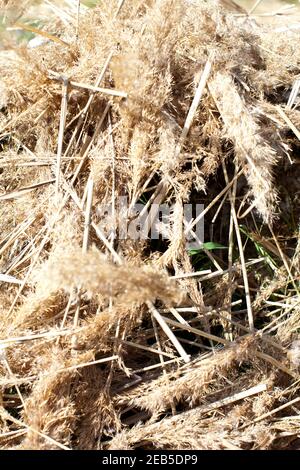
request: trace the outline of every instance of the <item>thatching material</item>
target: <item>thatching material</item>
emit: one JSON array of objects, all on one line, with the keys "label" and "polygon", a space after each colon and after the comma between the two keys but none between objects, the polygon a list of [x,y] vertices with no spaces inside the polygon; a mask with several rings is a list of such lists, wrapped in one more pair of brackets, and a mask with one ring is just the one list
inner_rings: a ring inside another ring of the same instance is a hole
[{"label": "thatching material", "polygon": [[[298,189],[287,180],[292,161],[297,159],[299,112],[296,89],[299,32],[288,31],[289,42],[271,26],[257,24],[231,1],[147,0],[108,1],[101,1],[95,9],[82,8],[78,19],[75,5],[53,7],[51,21],[41,14],[41,27],[32,29],[21,16],[11,14],[13,2],[3,2],[7,26],[30,31],[43,39],[40,45],[26,41],[14,45],[12,31],[6,31],[0,62],[0,447],[19,449],[130,449],[134,448],[189,449],[279,449],[299,446],[299,426],[294,416],[299,410],[299,232]],[[186,220],[185,204],[205,204],[204,245],[196,237],[192,250],[186,242],[203,218],[203,212],[194,221]],[[174,204],[166,216],[152,224],[159,209],[155,204]],[[165,238],[150,238],[152,228],[160,229]],[[291,181],[300,180],[297,163]],[[143,214],[134,213],[138,202]],[[128,229],[129,237],[121,236]]]}]

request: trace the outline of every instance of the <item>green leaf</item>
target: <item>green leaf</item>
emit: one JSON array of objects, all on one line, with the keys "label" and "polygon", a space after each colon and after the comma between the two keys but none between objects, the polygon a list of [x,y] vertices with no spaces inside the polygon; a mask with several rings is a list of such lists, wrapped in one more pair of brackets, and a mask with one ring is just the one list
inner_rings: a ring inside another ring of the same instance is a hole
[{"label": "green leaf", "polygon": [[210,251],[218,249],[228,249],[227,247],[215,242],[205,242],[207,243],[203,243],[199,249],[193,249],[189,250],[189,255],[193,256],[194,255],[198,254],[204,250]]}]

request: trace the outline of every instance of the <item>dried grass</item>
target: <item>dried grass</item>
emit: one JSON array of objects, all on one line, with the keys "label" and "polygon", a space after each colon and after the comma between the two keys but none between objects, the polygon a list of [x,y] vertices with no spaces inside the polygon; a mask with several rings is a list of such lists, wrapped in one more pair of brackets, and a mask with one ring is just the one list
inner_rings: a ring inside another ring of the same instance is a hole
[{"label": "dried grass", "polygon": [[[299,401],[299,255],[298,164],[299,105],[294,95],[292,109],[286,108],[290,93],[299,77],[299,32],[289,31],[289,41],[271,25],[261,25],[242,15],[245,11],[230,1],[151,0],[143,2],[100,1],[95,9],[82,8],[77,26],[77,12],[68,5],[41,14],[42,26],[30,32],[44,39],[38,47],[14,41],[14,31],[5,31],[0,59],[0,447],[18,449],[180,449],[281,449],[299,446]],[[130,224],[135,216],[127,209],[139,202],[155,216],[155,202],[174,204],[168,217],[158,223],[165,240],[121,238],[118,227]],[[212,243],[189,253],[185,238],[193,231],[184,214],[184,204],[205,203],[205,241]],[[19,3],[1,2],[6,26],[30,31]],[[128,207],[118,207],[120,196],[128,198]],[[293,184],[286,180],[294,160]],[[108,208],[112,208],[112,218],[104,218]]]}]

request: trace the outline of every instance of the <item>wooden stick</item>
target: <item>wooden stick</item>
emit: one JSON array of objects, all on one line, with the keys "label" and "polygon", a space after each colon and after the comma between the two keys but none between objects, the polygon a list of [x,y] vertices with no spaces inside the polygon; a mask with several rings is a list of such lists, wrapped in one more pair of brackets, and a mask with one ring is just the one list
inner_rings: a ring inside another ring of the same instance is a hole
[{"label": "wooden stick", "polygon": [[[2,358],[2,362],[3,362],[8,372],[9,376],[11,379],[15,379],[15,377],[6,358]],[[21,402],[23,406],[23,409],[26,410],[26,408],[24,400],[22,394],[18,385],[18,384],[13,385],[15,386],[17,393]]]},{"label": "wooden stick", "polygon": [[[244,253],[240,231],[237,218],[233,196],[236,194],[236,190],[237,180],[235,179],[232,192],[233,193],[229,192],[229,196],[231,207],[231,214],[238,244],[239,251],[242,271],[244,284],[245,293],[248,316],[248,319],[250,330],[254,330],[254,324],[251,300],[249,286],[248,277]],[[228,184],[229,181],[227,171],[223,161],[222,164],[225,180]],[[230,266],[229,273],[231,276],[232,272],[232,266]],[[237,174],[237,165],[235,168],[235,177]]]},{"label": "wooden stick", "polygon": [[79,35],[79,31],[80,15],[80,6],[81,0],[77,0],[77,7],[76,18],[77,16],[76,21],[76,41],[78,41]]},{"label": "wooden stick", "polygon": [[56,196],[58,196],[59,192],[60,179],[61,167],[61,163],[63,143],[64,133],[66,121],[67,106],[68,98],[68,79],[63,76],[62,92],[61,113],[60,117],[60,121],[58,137],[57,159],[56,174]]},{"label": "wooden stick", "polygon": [[109,357],[96,360],[90,362],[82,363],[71,366],[61,369],[60,369],[55,373],[60,373],[68,371],[70,371],[85,367],[89,366],[103,363],[108,362],[114,361],[114,360],[118,359],[118,355],[114,355]]},{"label": "wooden stick", "polygon": [[189,325],[177,322],[171,319],[165,317],[161,317],[164,321],[164,322],[180,329],[186,330],[196,335],[201,336],[214,341],[225,345],[229,345],[231,343],[230,342],[224,339],[198,329],[194,328]]},{"label": "wooden stick", "polygon": [[170,276],[170,279],[183,279],[196,277],[208,274],[211,274],[211,270],[205,270],[201,271],[197,271],[189,273],[182,274],[178,275]]},{"label": "wooden stick", "polygon": [[[69,85],[74,87],[76,88],[80,88],[92,91],[93,92],[98,92],[112,96],[124,98],[127,98],[127,93],[119,90],[113,89],[104,88],[97,86],[74,81],[73,80],[69,80]],[[63,77],[58,73],[51,70],[49,70],[49,78],[59,80],[67,80]]]},{"label": "wooden stick", "polygon": [[199,412],[208,412],[236,402],[246,398],[263,392],[267,390],[267,385],[264,383],[251,387],[250,389],[240,392],[228,397],[219,400],[210,404],[198,407]]},{"label": "wooden stick", "polygon": [[[80,118],[79,122],[77,123],[76,128],[71,138],[67,148],[64,155],[66,155],[68,152],[82,124],[90,106],[94,98],[94,93],[91,93],[88,99],[86,104],[82,110],[73,117],[66,127],[67,128],[69,128],[76,119]],[[104,64],[104,65],[94,85],[98,88],[104,76],[107,70],[109,64],[113,55],[113,52],[110,52],[110,53]]]},{"label": "wooden stick", "polygon": [[22,284],[22,281],[12,276],[5,274],[0,273],[0,282],[3,282],[15,284]]},{"label": "wooden stick", "polygon": [[243,425],[238,429],[243,429],[251,425],[263,420],[268,417],[273,415],[278,412],[300,401],[300,397],[298,397],[270,411],[265,413],[248,423]]},{"label": "wooden stick", "polygon": [[[120,265],[122,264],[122,259],[114,249],[112,245],[107,239],[104,235],[101,230],[95,223],[91,222],[91,227],[95,230],[96,234],[110,252],[112,255],[115,262]],[[66,189],[75,203],[82,212],[81,202],[75,191],[72,188],[67,182],[65,179],[64,184]]]},{"label": "wooden stick", "polygon": [[300,295],[299,289],[298,288],[294,280],[293,276],[291,272],[290,265],[290,261],[287,257],[283,252],[279,243],[270,224],[269,225],[269,229],[275,242],[278,252],[282,260],[286,270],[289,276],[294,288],[298,295]]},{"label": "wooden stick", "polygon": [[42,437],[46,440],[55,445],[63,450],[71,450],[70,448],[60,443],[52,438],[28,425],[20,420],[15,418],[9,414],[4,408],[1,412],[4,416],[6,420],[12,422],[37,434]]},{"label": "wooden stick", "polygon": [[[186,363],[190,362],[190,356],[186,353],[184,349],[177,339],[176,337],[167,324],[166,318],[162,317],[160,313],[158,311],[150,301],[148,301],[147,304],[148,307],[153,316],[157,321],[161,327],[164,332],[168,337],[176,349],[179,354]],[[179,325],[181,325],[180,322]]]},{"label": "wooden stick", "polygon": [[104,88],[78,82],[72,81],[71,79],[70,84],[74,87],[81,88],[89,90],[94,92],[98,92],[112,96],[124,98],[127,98],[128,94],[125,92],[119,90],[113,89]]},{"label": "wooden stick", "polygon": [[21,188],[16,191],[15,191],[1,195],[0,196],[0,201],[14,199],[18,197],[20,197],[36,189],[46,185],[54,183],[57,180],[53,179],[52,179],[45,181],[28,186]]},{"label": "wooden stick", "polygon": [[0,439],[5,438],[14,437],[15,435],[15,437],[19,436],[18,437],[28,432],[28,429],[17,429],[19,430],[11,431],[0,434]]},{"label": "wooden stick", "polygon": [[298,139],[299,141],[300,139],[300,132],[292,122],[286,114],[281,108],[280,106],[276,106],[276,108],[281,117],[283,118],[286,124],[287,124]]},{"label": "wooden stick", "polygon": [[[156,341],[160,350],[162,350],[161,342],[157,326],[157,322],[154,317],[152,313],[151,312],[151,317]],[[170,382],[169,378],[165,364],[164,358],[162,354],[159,355],[159,356],[162,367],[163,375],[165,379],[167,386]],[[170,404],[172,412],[172,416],[176,414],[176,408],[173,397],[171,397],[170,400]]]},{"label": "wooden stick", "polygon": [[181,151],[182,146],[188,134],[196,113],[197,109],[199,105],[205,89],[207,81],[211,71],[214,56],[213,53],[207,61],[203,71],[200,78],[193,100],[188,112],[181,135],[180,140],[176,148],[175,154],[175,158],[179,158],[178,157]]},{"label": "wooden stick", "polygon": [[[218,271],[222,271],[222,269],[218,262],[216,261],[214,257],[209,250],[208,250],[203,246],[203,242],[199,239],[197,235],[193,230],[188,228],[189,233],[192,235],[199,245],[199,246],[208,257],[210,260],[214,265]],[[188,227],[188,223],[184,217],[183,223],[184,222],[184,227]]]},{"label": "wooden stick", "polygon": [[[111,146],[111,157],[112,155],[111,164],[112,187],[111,201],[112,209],[112,222],[113,224],[110,239],[112,245],[113,247],[116,235],[116,155],[114,141],[113,136],[111,131],[110,134],[110,138],[109,138]],[[112,122],[111,113],[109,113],[108,118],[109,130],[112,131]]]},{"label": "wooden stick", "polygon": [[[201,279],[201,281],[209,280],[222,275],[229,273],[229,269],[226,270],[218,271],[217,271],[210,273],[212,274],[204,275]],[[260,259],[253,260],[246,263],[245,262],[246,267],[254,265],[266,260],[263,258],[258,258]],[[232,272],[236,272],[241,270],[241,266],[233,266],[231,270]]]},{"label": "wooden stick", "polygon": [[88,249],[89,239],[89,235],[91,220],[92,203],[93,195],[93,179],[90,177],[87,184],[87,197],[85,215],[84,231],[83,240],[82,251],[85,255]]},{"label": "wooden stick", "polygon": [[214,205],[231,187],[238,178],[244,173],[244,169],[241,169],[234,177],[213,200],[198,216],[192,223],[191,222],[185,231],[185,233],[186,233],[194,227],[198,222],[204,218],[204,217]]},{"label": "wooden stick", "polygon": [[[150,370],[151,370],[162,367],[162,363],[158,363],[156,364],[132,371],[132,374],[136,374],[146,372]],[[164,362],[164,364],[165,366],[171,364],[177,363],[182,359],[177,357],[175,358]]]},{"label": "wooden stick", "polygon": [[17,337],[13,337],[0,340],[0,348],[3,347],[16,343],[26,341],[39,340],[37,339],[45,338],[49,339],[51,338],[55,338],[58,336],[63,336],[67,335],[74,334],[74,330],[69,330],[51,331],[43,333],[39,333],[34,335],[26,335]]},{"label": "wooden stick", "polygon": [[117,7],[116,11],[114,15],[114,19],[116,18],[121,10],[123,5],[125,1],[126,0],[119,0],[119,3]]},{"label": "wooden stick", "polygon": [[[92,203],[93,191],[93,181],[91,177],[90,177],[86,186],[87,190],[87,198],[85,214],[84,231],[83,237],[82,254],[86,254],[88,250],[89,235],[91,218]],[[73,326],[75,328],[77,328],[79,322],[80,308],[81,300],[80,287],[78,287],[77,292],[77,303],[74,317]],[[77,340],[76,335],[74,335],[72,339],[72,348],[76,348]]]},{"label": "wooden stick", "polygon": [[256,356],[262,359],[286,373],[288,375],[294,378],[295,379],[299,379],[300,377],[300,375],[297,373],[288,368],[282,363],[278,361],[269,355],[260,351],[256,351],[254,352]]},{"label": "wooden stick", "polygon": [[294,84],[288,100],[286,108],[289,110],[291,110],[293,106],[294,105],[300,90],[300,80],[298,79],[297,79]]},{"label": "wooden stick", "polygon": [[251,15],[262,2],[264,0],[256,0],[255,4],[254,4],[250,10],[249,9],[248,15]]},{"label": "wooden stick", "polygon": [[170,311],[179,323],[186,325],[188,325],[188,323],[180,314],[177,309],[176,309],[172,307],[170,307]]},{"label": "wooden stick", "polygon": [[128,345],[128,346],[143,350],[160,355],[163,355],[167,357],[175,359],[173,355],[157,349],[150,347],[141,345],[141,344],[128,341],[124,340],[121,340],[121,343],[124,344]]}]

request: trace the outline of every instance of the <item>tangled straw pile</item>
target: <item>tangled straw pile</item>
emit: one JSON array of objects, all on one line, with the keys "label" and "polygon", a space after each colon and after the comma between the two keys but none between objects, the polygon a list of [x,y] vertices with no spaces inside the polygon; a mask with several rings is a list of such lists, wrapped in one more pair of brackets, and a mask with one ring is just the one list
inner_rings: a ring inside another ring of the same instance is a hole
[{"label": "tangled straw pile", "polygon": [[[82,9],[79,18],[73,1],[66,7],[53,6],[56,16],[37,31],[45,40],[37,47],[25,44],[9,49],[8,37],[0,54],[0,228],[0,446],[11,449],[234,449],[299,448],[299,342],[300,316],[299,299],[300,251],[298,239],[299,207],[299,110],[296,93],[300,70],[299,31],[275,32],[274,27],[260,26],[247,16],[228,11],[220,1],[154,0],[100,1],[95,9]],[[143,202],[147,216],[144,227],[150,226],[156,205],[168,202],[174,206],[170,217],[160,223],[165,240],[120,238],[119,227],[132,221],[134,205]],[[184,221],[184,203],[205,204],[205,244],[188,251],[185,239],[196,225]],[[119,197],[127,197],[129,207],[118,210]],[[102,217],[107,207],[112,207],[112,220]],[[27,29],[20,18],[17,27]]]}]

